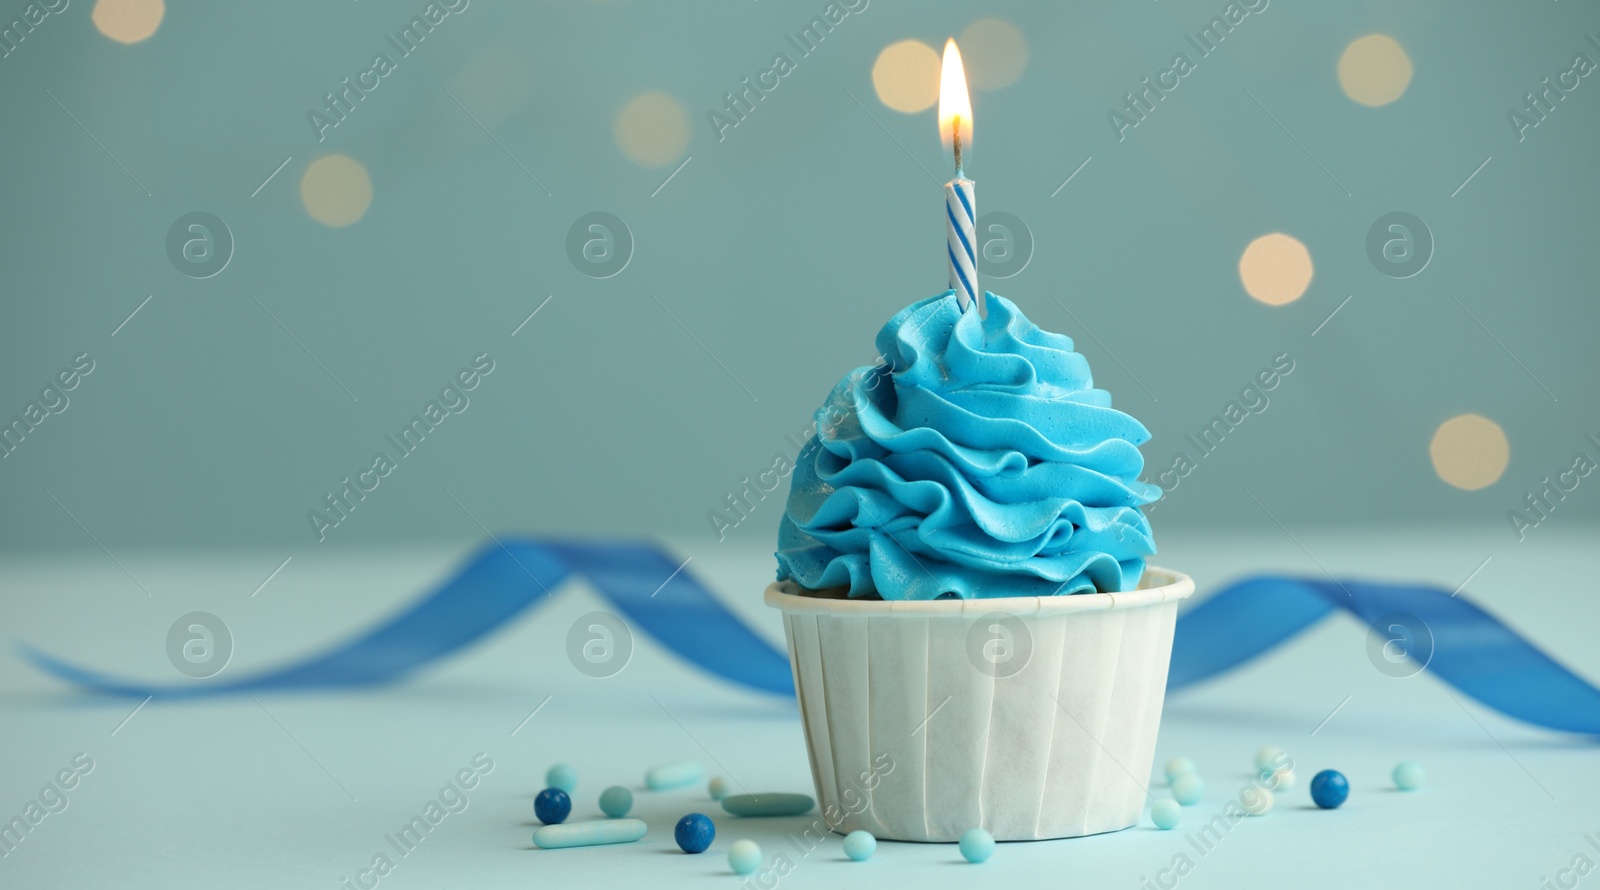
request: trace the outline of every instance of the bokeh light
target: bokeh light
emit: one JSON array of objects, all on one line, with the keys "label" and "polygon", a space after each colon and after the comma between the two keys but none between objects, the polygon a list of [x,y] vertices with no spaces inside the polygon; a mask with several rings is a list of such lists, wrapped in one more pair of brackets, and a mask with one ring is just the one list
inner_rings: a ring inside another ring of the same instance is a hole
[{"label": "bokeh light", "polygon": [[91,14],[92,22],[101,33],[112,40],[127,44],[137,43],[151,37],[160,26],[164,16],[164,0],[97,0]]},{"label": "bokeh light", "polygon": [[302,201],[308,214],[316,221],[335,228],[350,225],[363,217],[371,202],[373,195],[371,179],[365,167],[357,161],[344,155],[332,154],[318,159],[310,164],[303,175],[300,187]]},{"label": "bokeh light", "polygon": [[[485,47],[473,55],[450,82],[450,91],[491,133],[511,117],[515,110],[523,104],[532,92],[535,82],[534,65],[527,54],[504,43],[495,42]],[[447,98],[452,113],[459,116],[460,112]]]},{"label": "bokeh light", "polygon": [[664,92],[654,91],[635,97],[622,108],[614,122],[614,135],[620,149],[628,158],[641,165],[655,167],[670,163],[682,156],[688,144],[690,135],[687,116],[679,100]]},{"label": "bokeh light", "polygon": [[875,91],[880,101],[889,108],[905,113],[916,113],[932,107],[938,100],[940,69],[940,56],[932,47],[918,40],[908,39],[887,46],[879,54],[872,68],[872,78]]},{"label": "bokeh light", "polygon": [[1413,74],[1412,63],[1403,47],[1394,38],[1381,34],[1373,34],[1359,38],[1348,45],[1338,62],[1337,71],[1341,87],[1347,96],[1358,103],[1372,107],[1386,105],[1400,98],[1408,86]]},{"label": "bokeh light", "polygon": [[1239,272],[1245,290],[1252,298],[1269,305],[1283,305],[1300,299],[1313,278],[1313,265],[1309,252],[1303,243],[1287,234],[1272,233],[1257,238],[1248,245],[1239,262]]},{"label": "bokeh light", "polygon": [[996,90],[1010,85],[1020,77],[1028,61],[1028,49],[1026,41],[1019,29],[1010,23],[999,19],[983,19],[970,24],[957,39],[970,83],[975,89]]},{"label": "bokeh light", "polygon": [[1501,477],[1509,462],[1509,443],[1501,427],[1492,420],[1477,414],[1469,413],[1450,418],[1437,428],[1429,447],[1430,459],[1439,478],[1452,486],[1469,491],[1483,488],[1494,483]]}]

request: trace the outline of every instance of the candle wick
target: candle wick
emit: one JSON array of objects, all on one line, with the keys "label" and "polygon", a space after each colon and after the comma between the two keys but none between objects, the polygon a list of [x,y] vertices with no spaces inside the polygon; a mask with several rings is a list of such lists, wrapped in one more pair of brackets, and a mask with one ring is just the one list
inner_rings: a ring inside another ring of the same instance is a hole
[{"label": "candle wick", "polygon": [[962,160],[961,119],[959,115],[953,116],[953,138],[954,156],[956,172],[959,177],[962,172],[963,165]]}]

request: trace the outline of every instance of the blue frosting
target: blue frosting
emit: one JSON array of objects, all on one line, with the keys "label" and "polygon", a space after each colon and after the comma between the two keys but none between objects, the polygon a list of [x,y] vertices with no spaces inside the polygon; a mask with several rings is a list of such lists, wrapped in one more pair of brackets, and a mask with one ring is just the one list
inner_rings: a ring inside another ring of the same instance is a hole
[{"label": "blue frosting", "polygon": [[850,596],[903,600],[1057,595],[1134,590],[1154,549],[1150,526],[1140,507],[1159,498],[1160,488],[1138,480],[1144,464],[1138,448],[1150,435],[1138,421],[1112,407],[1109,393],[1093,388],[1089,366],[1068,337],[1039,330],[1009,301],[989,293],[986,319],[960,309],[952,291],[903,309],[880,330],[876,343],[885,363],[857,369],[843,379],[815,415],[817,432],[798,456],[778,543],[779,577],[814,591],[846,587]]}]

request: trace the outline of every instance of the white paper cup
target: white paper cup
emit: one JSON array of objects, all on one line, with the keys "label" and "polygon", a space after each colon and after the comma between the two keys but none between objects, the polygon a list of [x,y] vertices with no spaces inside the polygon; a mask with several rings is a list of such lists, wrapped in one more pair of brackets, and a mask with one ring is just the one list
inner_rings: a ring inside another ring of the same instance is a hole
[{"label": "white paper cup", "polygon": [[1149,567],[1138,590],[1125,593],[965,600],[903,601],[861,600],[804,595],[789,581],[768,586],[764,602],[782,611],[816,791],[828,826],[840,834],[861,828],[884,840],[954,842],[968,829],[982,826],[998,840],[1025,840],[1082,836],[1131,827],[1142,812],[1160,722],[1178,602],[1194,591],[1188,575]]}]

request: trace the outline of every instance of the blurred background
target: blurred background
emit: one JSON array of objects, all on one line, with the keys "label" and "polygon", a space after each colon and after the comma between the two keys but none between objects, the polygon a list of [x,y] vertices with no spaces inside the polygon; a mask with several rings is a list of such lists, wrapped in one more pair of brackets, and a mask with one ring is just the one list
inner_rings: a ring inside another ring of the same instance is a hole
[{"label": "blurred background", "polygon": [[[952,170],[934,125],[939,50],[948,35],[960,41],[973,87],[975,135],[966,170],[977,182],[985,285],[1019,304],[1039,326],[1071,335],[1117,403],[1150,427],[1146,478],[1170,490],[1151,515],[1156,529],[1402,524],[1466,526],[1501,544],[1600,518],[1600,480],[1528,507],[1547,480],[1571,489],[1600,457],[1597,114],[1600,13],[1589,3],[995,2],[494,3],[486,0],[166,5],[156,0],[10,0],[0,5],[0,197],[0,417],[8,419],[0,464],[0,546],[16,551],[265,546],[301,555],[363,545],[471,542],[488,532],[675,536],[692,549],[772,541],[784,488],[739,517],[724,498],[797,449],[812,412],[843,373],[874,360],[873,334],[901,306],[945,289],[943,184]],[[348,479],[378,484],[341,519],[325,501]],[[1273,365],[1293,367],[1268,392],[1241,392]],[[402,446],[401,430],[431,409],[436,428]],[[1218,416],[1231,430],[1197,441]]]},{"label": "blurred background", "polygon": [[[1197,0],[1083,2],[317,0],[208,4],[154,0],[0,0],[0,624],[9,639],[134,683],[231,682],[341,646],[449,578],[495,534],[661,538],[681,571],[781,650],[780,616],[761,604],[791,461],[833,384],[876,357],[874,334],[903,306],[946,289],[944,184],[953,170],[934,121],[940,48],[957,38],[971,79],[982,280],[1044,328],[1070,335],[1116,403],[1150,428],[1145,477],[1168,491],[1151,513],[1162,564],[1192,574],[1202,597],[1251,572],[1426,582],[1482,605],[1586,677],[1600,676],[1593,638],[1600,510],[1600,250],[1600,8],[1592,2]],[[529,850],[530,800],[553,762],[584,776],[575,817],[594,815],[594,793],[660,762],[697,758],[756,790],[808,788],[807,756],[791,702],[713,680],[640,631],[593,672],[585,640],[611,603],[577,580],[524,620],[392,687],[173,701],[86,695],[8,650],[0,658],[0,820],[23,811],[75,756],[101,764],[15,851],[0,843],[14,886],[369,886],[357,871],[478,751],[504,765],[387,886],[516,886],[644,875],[652,886],[701,886],[722,861],[659,856],[695,790],[639,800],[654,835],[635,850],[549,857]],[[1341,768],[1356,790],[1340,824],[1318,818],[1303,790],[1237,834],[1186,888],[1259,886],[1284,874],[1316,887],[1375,884],[1533,885],[1591,847],[1600,793],[1591,740],[1559,737],[1466,702],[1417,664],[1396,674],[1385,640],[1342,617],[1167,705],[1156,763],[1183,754],[1204,765],[1214,794],[1185,828],[1207,824],[1262,743],[1287,746],[1304,769]],[[1144,827],[1090,843],[1009,845],[993,866],[1059,877],[1063,854],[1095,885],[1141,886],[1188,843]],[[970,883],[943,847],[883,850],[925,887]],[[1427,764],[1430,796],[1389,794],[1388,771],[1403,757]],[[884,872],[839,873],[823,853],[789,883],[839,888]],[[783,826],[737,830],[781,850]]]}]

